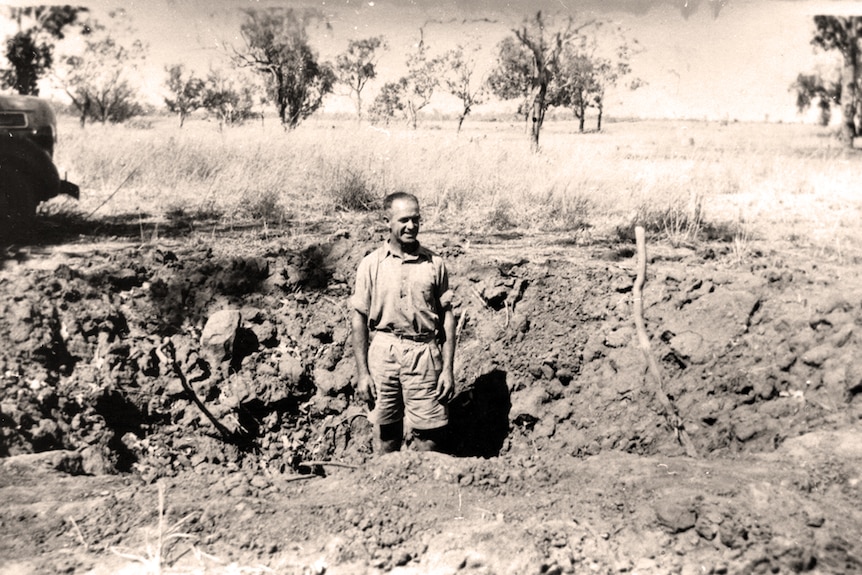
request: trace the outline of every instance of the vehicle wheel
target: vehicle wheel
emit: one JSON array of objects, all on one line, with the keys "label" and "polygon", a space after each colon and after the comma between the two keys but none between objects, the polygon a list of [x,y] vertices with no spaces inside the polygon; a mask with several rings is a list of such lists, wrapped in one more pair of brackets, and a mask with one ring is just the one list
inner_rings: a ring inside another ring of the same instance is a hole
[{"label": "vehicle wheel", "polygon": [[28,238],[31,233],[36,213],[37,201],[37,185],[28,175],[12,170],[2,173],[2,183],[0,189],[0,239],[7,241],[20,241]]}]

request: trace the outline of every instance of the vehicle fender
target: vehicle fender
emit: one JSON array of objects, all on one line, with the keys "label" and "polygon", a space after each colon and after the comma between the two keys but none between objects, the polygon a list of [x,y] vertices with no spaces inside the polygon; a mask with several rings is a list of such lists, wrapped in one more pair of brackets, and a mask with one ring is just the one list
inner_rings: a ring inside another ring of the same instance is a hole
[{"label": "vehicle fender", "polygon": [[61,190],[61,181],[57,170],[49,154],[37,145],[26,138],[5,135],[0,136],[0,186],[2,186],[3,179],[2,174],[8,171],[13,171],[24,176],[34,183],[34,189],[37,196],[35,200],[39,202],[47,200],[59,194]]}]

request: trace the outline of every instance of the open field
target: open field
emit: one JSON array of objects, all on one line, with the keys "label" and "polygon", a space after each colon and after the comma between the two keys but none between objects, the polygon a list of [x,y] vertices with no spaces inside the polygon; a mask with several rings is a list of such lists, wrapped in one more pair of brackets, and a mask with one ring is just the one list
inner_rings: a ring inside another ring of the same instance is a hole
[{"label": "open field", "polygon": [[212,122],[191,122],[180,131],[173,118],[162,118],[147,129],[94,125],[82,130],[71,121],[62,127],[58,161],[87,192],[79,207],[85,214],[98,207],[122,184],[120,191],[94,215],[128,214],[205,216],[223,222],[304,223],[366,205],[394,190],[410,190],[423,200],[428,228],[462,232],[570,232],[587,242],[638,222],[674,242],[683,243],[711,234],[755,238],[818,248],[830,256],[843,257],[858,244],[856,230],[862,200],[858,193],[859,154],[848,153],[827,129],[802,125],[726,124],[698,122],[627,122],[607,124],[604,132],[579,135],[573,122],[548,123],[541,139],[542,154],[530,154],[523,126],[512,122],[466,122],[463,132],[457,136],[454,123],[429,123],[418,131],[355,125],[350,122],[310,121],[288,134],[274,121],[218,131]]},{"label": "open field", "polygon": [[[501,574],[635,573],[639,574],[860,573],[862,563],[862,382],[861,153],[848,152],[822,128],[794,125],[616,122],[601,133],[575,134],[570,123],[548,123],[535,156],[519,123],[469,121],[456,137],[454,123],[428,124],[416,132],[318,120],[287,134],[272,123],[223,130],[199,120],[179,130],[167,118],[136,127],[62,125],[57,162],[82,189],[80,204],[56,199],[45,206],[29,241],[0,250],[0,560],[0,573]],[[423,243],[447,258],[459,328],[448,454],[399,453],[374,458],[364,406],[354,399],[347,303],[359,259],[380,243],[384,228],[373,209],[383,195],[404,188],[423,201]],[[643,304],[651,351],[663,374],[661,385],[648,376],[634,327],[635,225],[647,229],[648,255]],[[224,309],[241,315],[226,357],[215,355],[200,338],[206,323]],[[221,432],[195,404],[188,385],[223,428]]]}]

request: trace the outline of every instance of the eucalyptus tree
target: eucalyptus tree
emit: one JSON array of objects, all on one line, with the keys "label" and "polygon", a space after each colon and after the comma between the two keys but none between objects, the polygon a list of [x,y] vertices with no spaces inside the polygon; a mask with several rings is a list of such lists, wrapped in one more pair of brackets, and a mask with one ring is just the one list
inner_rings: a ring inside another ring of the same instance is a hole
[{"label": "eucalyptus tree", "polygon": [[411,52],[407,58],[407,73],[400,83],[405,87],[402,92],[403,108],[406,112],[408,122],[414,130],[417,126],[419,111],[429,105],[432,97],[440,82],[442,66],[443,62],[441,58],[431,56],[422,36],[422,32],[420,28],[420,41],[415,51]]},{"label": "eucalyptus tree", "polygon": [[377,122],[389,125],[390,121],[400,115],[405,115],[404,92],[406,88],[406,78],[402,77],[398,81],[385,83],[375,98],[369,111],[372,122]]},{"label": "eucalyptus tree", "polygon": [[38,81],[47,75],[54,65],[54,53],[56,41],[64,39],[67,29],[78,22],[79,16],[87,11],[85,7],[37,5],[9,8],[9,15],[17,26],[17,32],[5,40],[6,47],[5,56],[10,67],[0,70],[0,86],[12,88],[18,93],[24,95],[39,95]]},{"label": "eucalyptus tree", "polygon": [[420,40],[415,49],[407,55],[406,62],[407,73],[395,81],[386,82],[375,99],[370,112],[374,120],[388,122],[397,115],[402,115],[413,129],[417,129],[419,112],[429,104],[434,93],[440,84],[443,65],[443,58],[431,56],[425,43],[423,31],[420,27]]},{"label": "eucalyptus tree", "polygon": [[65,92],[78,112],[82,128],[88,118],[103,122],[121,122],[144,111],[139,101],[139,90],[136,71],[147,57],[147,46],[136,37],[128,16],[121,10],[109,13],[107,24],[92,18],[84,22],[83,45],[73,53],[65,55],[62,59],[62,71],[57,77]]},{"label": "eucalyptus tree", "polygon": [[191,71],[187,71],[183,64],[176,64],[166,68],[167,76],[167,87],[170,94],[163,99],[170,112],[177,114],[180,128],[183,127],[185,119],[193,112],[203,106],[205,81],[197,76]]},{"label": "eucalyptus tree", "polygon": [[842,136],[848,146],[852,147],[854,138],[859,136],[862,129],[862,16],[833,16],[822,15],[814,17],[815,31],[811,43],[816,47],[825,51],[836,51],[842,56],[840,99],[843,118],[842,123]]},{"label": "eucalyptus tree", "polygon": [[604,92],[600,82],[600,67],[605,63],[592,57],[580,50],[570,48],[562,52],[557,72],[549,87],[549,101],[552,105],[570,108],[579,122],[579,132],[583,134],[585,126],[586,112],[595,102],[602,102]]},{"label": "eucalyptus tree", "polygon": [[336,79],[335,72],[329,63],[320,61],[310,42],[309,25],[325,22],[320,10],[273,7],[264,9],[246,9],[240,31],[244,46],[233,50],[233,60],[237,66],[250,69],[264,77],[270,96],[276,105],[282,125],[288,129],[293,129],[304,119],[310,116],[322,105],[324,96],[331,92]]},{"label": "eucalyptus tree", "polygon": [[[617,85],[620,80],[631,73],[630,59],[634,51],[638,49],[638,41],[626,39],[621,26],[612,26],[607,22],[597,22],[590,34],[584,36],[582,42],[566,44],[560,56],[556,73],[549,89],[550,99],[553,105],[572,108],[575,116],[579,121],[579,131],[583,133],[587,108],[594,108],[597,113],[597,130],[601,131],[607,90]],[[642,85],[642,80],[636,79],[629,84],[629,89],[636,89]]]},{"label": "eucalyptus tree", "polygon": [[468,49],[460,45],[448,52],[442,57],[443,81],[449,93],[459,99],[461,107],[459,115],[457,131],[459,134],[466,116],[471,112],[473,107],[484,102],[486,89],[484,83],[478,80],[476,75],[478,45]]},{"label": "eucalyptus tree", "polygon": [[497,46],[497,63],[490,73],[487,80],[487,86],[494,95],[503,100],[518,100],[518,113],[524,116],[525,122],[529,122],[530,108],[530,96],[533,73],[533,64],[531,52],[513,36],[507,36]]},{"label": "eucalyptus tree", "polygon": [[232,77],[219,70],[211,70],[204,82],[201,91],[201,106],[217,120],[219,132],[226,126],[238,125],[256,116],[254,109],[255,103],[255,87],[250,83],[239,83]]},{"label": "eucalyptus tree", "polygon": [[820,73],[815,72],[807,74],[800,73],[790,88],[796,95],[796,105],[799,113],[806,112],[812,105],[816,105],[819,112],[819,123],[823,126],[828,126],[832,117],[833,105],[841,106],[841,82],[827,77]]},{"label": "eucalyptus tree", "polygon": [[358,121],[362,120],[362,94],[368,82],[377,77],[377,63],[379,56],[378,51],[388,47],[382,35],[368,38],[349,41],[346,51],[338,55],[336,59],[335,69],[338,80],[349,88],[351,96],[355,104]]},{"label": "eucalyptus tree", "polygon": [[[498,68],[515,69],[522,63],[523,54],[527,55],[526,59],[530,64],[528,102],[531,125],[531,148],[537,152],[539,148],[539,139],[546,111],[551,103],[548,98],[548,88],[559,66],[559,60],[563,50],[567,45],[584,43],[582,32],[586,27],[593,25],[592,21],[577,26],[571,17],[556,31],[550,32],[550,23],[539,10],[534,17],[525,19],[521,26],[512,30],[515,40],[523,47],[525,51],[510,50],[499,55],[516,58],[516,62],[498,62]],[[519,89],[519,85],[510,86],[513,92]],[[511,76],[517,83],[519,78]]]}]

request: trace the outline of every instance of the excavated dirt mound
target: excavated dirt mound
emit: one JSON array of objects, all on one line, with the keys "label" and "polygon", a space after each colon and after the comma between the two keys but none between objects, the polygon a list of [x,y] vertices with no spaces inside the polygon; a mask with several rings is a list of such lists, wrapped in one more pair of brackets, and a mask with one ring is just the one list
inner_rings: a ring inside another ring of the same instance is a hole
[{"label": "excavated dirt mound", "polygon": [[[451,237],[427,233],[422,241],[446,257],[452,278],[458,322],[457,396],[451,404],[450,455],[405,452],[374,459],[365,409],[351,395],[354,375],[347,302],[358,261],[382,240],[364,221],[338,230],[249,241],[240,250],[233,237],[185,237],[147,243],[83,241],[7,251],[0,278],[0,471],[2,572],[115,571],[123,565],[196,570],[269,568],[288,573],[356,573],[395,570],[406,573],[743,572],[851,572],[862,569],[857,536],[860,531],[862,287],[858,266],[827,263],[797,252],[763,248],[739,263],[725,244],[708,244],[695,249],[650,245],[644,313],[652,351],[662,370],[663,390],[649,377],[633,319],[632,288],[637,270],[633,240],[579,247],[564,237]],[[148,545],[159,522],[158,488],[168,500],[161,528],[177,527],[156,552]],[[688,434],[699,457],[686,457],[679,433]],[[661,398],[665,392],[683,425],[680,431]]]}]

